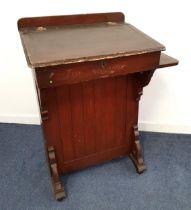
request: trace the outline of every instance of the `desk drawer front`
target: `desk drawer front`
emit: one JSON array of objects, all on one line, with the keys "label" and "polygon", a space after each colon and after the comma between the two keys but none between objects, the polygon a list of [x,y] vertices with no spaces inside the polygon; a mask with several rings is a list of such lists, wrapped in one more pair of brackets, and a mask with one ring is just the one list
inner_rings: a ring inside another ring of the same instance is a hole
[{"label": "desk drawer front", "polygon": [[60,66],[46,68],[36,69],[36,77],[39,88],[53,87],[65,84],[73,84],[81,82],[93,80],[103,78],[111,77],[119,75],[125,75],[131,73],[140,71],[144,71],[156,68],[159,64],[160,52],[154,52],[156,53],[143,54],[121,58],[109,59],[97,61],[81,63],[71,64]]}]

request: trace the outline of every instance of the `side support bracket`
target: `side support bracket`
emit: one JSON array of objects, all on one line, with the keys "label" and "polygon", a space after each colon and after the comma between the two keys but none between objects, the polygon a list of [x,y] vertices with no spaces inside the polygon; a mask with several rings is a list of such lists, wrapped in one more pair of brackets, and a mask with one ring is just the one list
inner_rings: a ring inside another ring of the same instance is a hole
[{"label": "side support bracket", "polygon": [[60,201],[65,197],[65,193],[64,188],[61,183],[58,171],[56,158],[55,153],[54,147],[53,146],[49,146],[48,149],[48,156],[50,169],[52,182],[53,188],[54,189],[54,193],[56,200]]},{"label": "side support bracket", "polygon": [[141,152],[141,148],[139,138],[139,134],[138,127],[136,124],[134,127],[133,125],[134,133],[133,148],[131,154],[130,152],[129,156],[133,162],[136,168],[137,172],[137,173],[141,174],[142,173],[146,170],[146,166],[145,166]]}]

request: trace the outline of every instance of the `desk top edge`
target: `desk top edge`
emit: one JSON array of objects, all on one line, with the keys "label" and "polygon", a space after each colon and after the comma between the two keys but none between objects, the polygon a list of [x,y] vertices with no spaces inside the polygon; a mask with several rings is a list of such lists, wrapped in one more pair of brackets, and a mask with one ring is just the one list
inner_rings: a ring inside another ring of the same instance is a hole
[{"label": "desk top edge", "polygon": [[162,51],[161,48],[160,48],[153,50],[151,49],[149,50],[136,53],[135,52],[127,53],[119,53],[107,55],[93,56],[95,57],[80,58],[64,60],[60,60],[52,62],[40,63],[31,64],[29,59],[26,57],[28,64],[29,67],[33,69],[38,68],[38,69],[46,67],[51,67],[63,65],[79,63],[88,62],[90,62],[104,60],[118,58],[126,57],[138,55],[150,53],[153,53]]}]

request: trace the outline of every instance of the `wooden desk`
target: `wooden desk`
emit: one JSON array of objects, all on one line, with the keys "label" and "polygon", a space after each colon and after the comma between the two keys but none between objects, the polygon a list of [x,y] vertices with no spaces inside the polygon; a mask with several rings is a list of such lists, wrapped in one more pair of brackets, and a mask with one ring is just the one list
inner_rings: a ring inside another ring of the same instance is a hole
[{"label": "wooden desk", "polygon": [[64,189],[59,178],[60,174],[66,173],[77,170],[119,157],[128,155],[133,161],[138,173],[142,173],[145,169],[145,167],[141,153],[137,123],[138,123],[138,112],[139,100],[142,94],[143,87],[149,84],[150,79],[157,68],[176,65],[178,61],[162,53],[165,47],[142,32],[133,26],[124,22],[124,15],[121,13],[107,13],[103,14],[96,14],[63,16],[23,18],[18,21],[18,27],[26,57],[29,66],[33,69],[40,109],[46,150],[55,194],[57,200],[61,200],[65,195]]}]

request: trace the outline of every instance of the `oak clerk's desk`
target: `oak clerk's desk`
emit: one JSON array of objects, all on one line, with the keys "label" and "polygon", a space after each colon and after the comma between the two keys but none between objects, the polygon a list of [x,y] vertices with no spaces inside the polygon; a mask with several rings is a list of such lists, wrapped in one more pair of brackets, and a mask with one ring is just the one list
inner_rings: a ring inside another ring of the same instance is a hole
[{"label": "oak clerk's desk", "polygon": [[28,65],[33,69],[40,109],[46,149],[55,195],[57,200],[62,199],[65,195],[64,190],[59,179],[59,175],[65,173],[77,170],[115,158],[128,155],[133,161],[139,174],[145,170],[145,166],[142,158],[137,125],[138,121],[138,112],[139,100],[142,94],[142,90],[149,82],[156,68],[176,65],[178,61],[162,53],[165,47],[142,32],[133,26],[124,22],[124,15],[121,13],[106,13],[104,14],[96,14],[27,18],[19,19],[18,26]]}]

